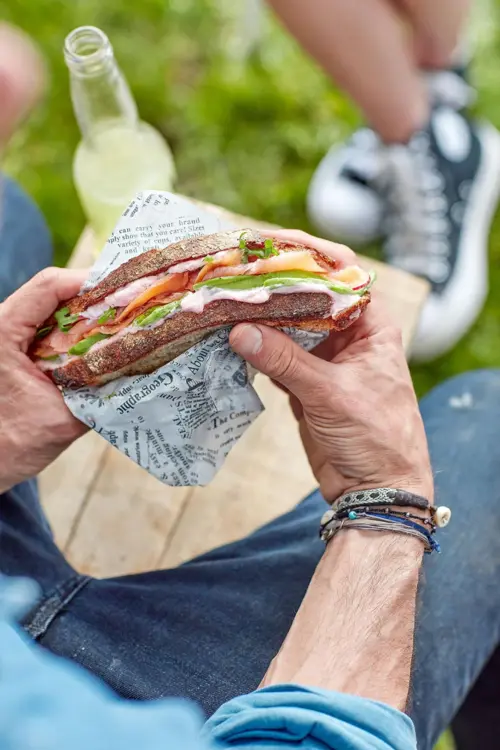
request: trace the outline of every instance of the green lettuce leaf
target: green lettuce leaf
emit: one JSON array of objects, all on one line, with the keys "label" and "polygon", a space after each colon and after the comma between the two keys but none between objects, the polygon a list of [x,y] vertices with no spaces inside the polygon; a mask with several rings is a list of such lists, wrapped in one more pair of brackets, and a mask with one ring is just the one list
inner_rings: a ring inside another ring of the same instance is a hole
[{"label": "green lettuce leaf", "polygon": [[326,286],[333,291],[342,294],[356,294],[360,295],[364,293],[365,288],[355,292],[347,285],[340,282],[333,282],[326,278],[320,276],[316,273],[296,270],[298,271],[283,271],[260,275],[228,276],[219,278],[215,278],[200,282],[194,286],[195,290],[205,287],[225,288],[235,290],[244,290],[262,287],[282,286],[281,285],[291,286],[295,285],[301,281]]},{"label": "green lettuce leaf", "polygon": [[167,316],[175,310],[180,307],[180,299],[165,305],[162,305],[151,308],[137,317],[134,321],[135,324],[141,327],[145,327]]},{"label": "green lettuce leaf", "polygon": [[98,319],[97,322],[98,324],[102,325],[116,317],[117,309],[115,308],[110,308],[102,314]]},{"label": "green lettuce leaf", "polygon": [[62,332],[67,333],[72,325],[77,322],[81,315],[77,314],[69,315],[69,307],[65,307],[53,313],[55,317],[59,328]]},{"label": "green lettuce leaf", "polygon": [[83,355],[97,342],[110,337],[110,335],[108,334],[97,333],[84,339],[76,344],[68,350],[68,354],[73,355]]}]

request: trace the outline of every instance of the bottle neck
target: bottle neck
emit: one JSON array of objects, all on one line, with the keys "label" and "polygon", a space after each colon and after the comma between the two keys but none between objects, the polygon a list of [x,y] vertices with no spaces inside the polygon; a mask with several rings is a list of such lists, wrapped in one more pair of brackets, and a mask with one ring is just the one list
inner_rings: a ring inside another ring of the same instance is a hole
[{"label": "bottle neck", "polygon": [[69,34],[65,41],[64,52],[65,60],[70,72],[70,80],[71,94],[75,115],[84,139],[91,141],[95,139],[96,132],[116,126],[136,127],[138,120],[137,108],[126,81],[115,60],[112,47],[106,35],[100,30],[94,27],[80,27]]}]

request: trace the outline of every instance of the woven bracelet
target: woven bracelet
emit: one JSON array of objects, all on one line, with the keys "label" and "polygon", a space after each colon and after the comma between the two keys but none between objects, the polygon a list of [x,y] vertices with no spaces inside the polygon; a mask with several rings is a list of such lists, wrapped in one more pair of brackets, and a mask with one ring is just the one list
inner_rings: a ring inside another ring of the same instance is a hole
[{"label": "woven bracelet", "polygon": [[353,510],[360,508],[389,508],[393,506],[429,511],[436,526],[441,528],[447,525],[451,518],[451,510],[445,506],[435,507],[424,497],[403,490],[391,488],[373,488],[375,489],[359,490],[344,494],[332,504],[332,511],[339,512]]}]

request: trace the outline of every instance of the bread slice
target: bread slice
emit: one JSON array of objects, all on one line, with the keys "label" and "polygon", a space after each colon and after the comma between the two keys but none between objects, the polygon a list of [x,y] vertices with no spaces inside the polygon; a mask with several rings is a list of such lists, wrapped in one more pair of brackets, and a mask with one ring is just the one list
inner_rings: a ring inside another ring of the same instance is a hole
[{"label": "bread slice", "polygon": [[[233,249],[239,247],[239,240],[242,234],[242,230],[233,230],[184,240],[161,249],[154,248],[130,259],[114,270],[98,284],[88,291],[61,305],[68,308],[70,314],[77,314],[100,302],[108,295],[125,285],[144,277],[160,273],[167,272],[170,267],[178,263],[210,255],[220,251]],[[264,241],[263,236],[253,230],[243,230],[247,244],[261,245]],[[304,249],[303,246],[274,242],[281,251],[290,245],[289,250]],[[55,324],[55,318],[51,318],[45,325]],[[335,265],[330,259],[326,259],[334,270]]]},{"label": "bread slice", "polygon": [[82,356],[72,358],[63,365],[46,372],[57,385],[70,388],[102,385],[121,376],[149,373],[175,358],[208,335],[220,328],[243,322],[254,322],[276,327],[294,327],[312,331],[331,330],[343,330],[358,318],[369,302],[369,293],[364,294],[352,305],[332,317],[331,312],[331,299],[327,294],[319,292],[272,295],[267,302],[259,304],[248,303],[231,300],[218,300],[207,305],[203,313],[179,312],[155,328],[114,337],[95,346]]}]

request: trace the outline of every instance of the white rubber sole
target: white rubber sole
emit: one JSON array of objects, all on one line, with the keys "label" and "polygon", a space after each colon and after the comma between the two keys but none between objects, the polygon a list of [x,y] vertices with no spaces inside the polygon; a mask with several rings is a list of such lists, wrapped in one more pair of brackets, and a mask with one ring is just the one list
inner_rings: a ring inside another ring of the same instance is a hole
[{"label": "white rubber sole", "polygon": [[488,241],[490,227],[500,195],[500,133],[491,125],[486,123],[479,126],[478,134],[482,147],[482,161],[472,187],[463,220],[463,229],[453,278],[442,295],[430,295],[423,309],[411,350],[411,361],[422,362],[434,359],[450,350],[467,332],[480,313],[488,292]]}]

